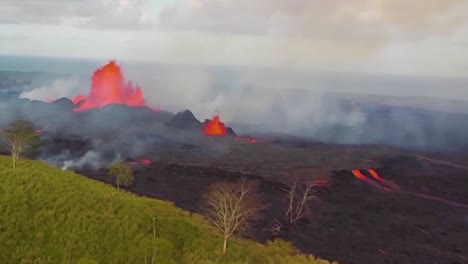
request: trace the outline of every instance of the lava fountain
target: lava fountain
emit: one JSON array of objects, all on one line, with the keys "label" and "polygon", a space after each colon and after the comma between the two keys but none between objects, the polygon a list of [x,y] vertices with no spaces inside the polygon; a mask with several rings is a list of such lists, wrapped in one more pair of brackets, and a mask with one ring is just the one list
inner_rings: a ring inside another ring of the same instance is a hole
[{"label": "lava fountain", "polygon": [[98,69],[94,73],[91,80],[91,90],[88,96],[78,95],[72,100],[75,105],[74,111],[84,111],[89,109],[102,107],[109,104],[124,104],[130,106],[145,106],[145,102],[142,89],[138,86],[134,86],[131,82],[126,82],[120,67],[115,61],[110,61],[109,63]]},{"label": "lava fountain", "polygon": [[227,135],[228,130],[227,130],[226,126],[222,123],[220,119],[219,112],[217,111],[216,110],[215,114],[211,120],[207,120],[204,124],[203,127],[203,131],[206,135],[213,136],[223,136]]}]

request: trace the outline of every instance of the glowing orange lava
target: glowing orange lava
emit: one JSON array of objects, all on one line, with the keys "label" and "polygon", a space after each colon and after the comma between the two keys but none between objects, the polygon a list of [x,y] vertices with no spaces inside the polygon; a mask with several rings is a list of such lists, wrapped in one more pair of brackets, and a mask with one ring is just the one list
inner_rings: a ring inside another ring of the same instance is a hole
[{"label": "glowing orange lava", "polygon": [[370,179],[362,173],[362,171],[358,169],[353,169],[352,172],[353,176],[358,179],[369,184],[378,189],[388,192],[392,191],[393,190],[384,185],[379,184],[379,182],[375,181],[374,181]]},{"label": "glowing orange lava", "polygon": [[388,181],[379,175],[379,174],[376,170],[371,168],[372,169],[368,169],[369,174],[376,180],[381,184],[386,187],[387,187],[393,190],[399,190],[400,188],[398,185],[392,182]]},{"label": "glowing orange lava", "polygon": [[227,129],[225,125],[221,122],[218,111],[216,112],[212,119],[206,122],[203,127],[203,131],[206,135],[213,136],[225,136],[227,133]]},{"label": "glowing orange lava", "polygon": [[354,169],[356,170],[352,170],[352,173],[357,179],[362,180],[368,180],[368,178],[358,169]]},{"label": "glowing orange lava", "polygon": [[145,101],[143,96],[143,92],[139,86],[133,86],[131,82],[126,83],[120,67],[115,61],[110,61],[110,62],[94,72],[91,83],[91,89],[90,93],[87,97],[82,95],[76,96],[72,101],[76,106],[74,111],[82,111],[94,108],[102,107],[109,104],[124,104],[130,106],[145,106]]},{"label": "glowing orange lava", "polygon": [[368,171],[374,179],[379,180],[377,181],[385,182],[386,180],[381,177],[380,176],[377,172],[377,171],[373,169],[369,169]]}]

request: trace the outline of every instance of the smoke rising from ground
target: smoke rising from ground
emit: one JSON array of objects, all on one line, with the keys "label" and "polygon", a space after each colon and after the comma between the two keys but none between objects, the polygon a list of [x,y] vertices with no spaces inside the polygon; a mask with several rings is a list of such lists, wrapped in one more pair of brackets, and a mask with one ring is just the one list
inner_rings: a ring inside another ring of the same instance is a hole
[{"label": "smoke rising from ground", "polygon": [[95,151],[91,150],[87,152],[83,155],[84,156],[78,158],[66,160],[63,163],[62,170],[73,169],[80,169],[86,166],[94,168],[99,168],[108,166],[108,164],[114,164],[115,163],[121,161],[120,157],[121,156],[117,155],[114,160],[111,161],[106,163],[103,159],[100,153],[99,153]]},{"label": "smoke rising from ground", "polygon": [[[174,113],[186,109],[192,110],[199,120],[211,117],[215,109],[219,108],[222,120],[229,123],[239,123],[268,128],[268,131],[256,131],[260,132],[269,132],[294,133],[315,130],[323,124],[338,122],[348,124],[359,124],[361,114],[355,108],[352,112],[342,113],[329,102],[325,104],[323,96],[325,89],[319,83],[315,83],[304,77],[305,74],[276,72],[262,69],[252,71],[194,67],[188,66],[174,66],[156,68],[126,67],[124,63],[123,68],[128,80],[134,81],[142,87],[148,106],[163,109]],[[50,85],[41,87],[22,93],[20,97],[35,100],[47,100],[53,98],[67,97],[72,98],[79,94],[87,94],[89,90],[89,84],[85,82],[79,83],[69,79],[53,81]]]},{"label": "smoke rising from ground", "polygon": [[[59,167],[63,170],[72,169],[80,169],[84,167],[89,167],[97,169],[98,168],[105,167],[109,164],[106,163],[113,163],[111,162],[107,162],[103,159],[102,154],[97,151],[91,150],[87,151],[84,155],[75,157],[77,156],[72,155],[69,150],[64,150],[60,154],[51,156],[45,155],[39,156],[39,159],[44,161],[52,165]],[[120,161],[118,158],[116,161]]]},{"label": "smoke rising from ground", "polygon": [[53,100],[64,97],[68,97],[79,92],[83,88],[78,79],[67,78],[69,79],[61,79],[53,80],[52,82],[22,93],[20,94],[20,98],[27,98],[33,100],[37,100],[46,101]]},{"label": "smoke rising from ground", "polygon": [[[442,145],[448,140],[447,130],[452,128],[456,122],[443,113],[436,114],[428,111],[422,113],[408,107],[449,112],[468,112],[462,101],[448,101],[444,104],[434,104],[434,100],[413,98],[405,100],[401,97],[370,96],[367,94],[414,95],[423,94],[436,97],[440,96],[441,87],[451,86],[453,91],[462,91],[463,80],[434,80],[388,76],[370,76],[350,74],[298,72],[270,69],[253,69],[218,67],[201,67],[182,65],[141,65],[129,63],[121,63],[126,79],[134,82],[141,86],[148,106],[163,109],[174,113],[186,109],[192,110],[197,118],[202,121],[206,118],[210,118],[216,108],[220,109],[221,119],[239,133],[285,133],[335,143],[374,143],[406,146],[410,143],[415,146],[422,147],[433,144]],[[57,80],[46,86],[42,86],[27,92],[22,93],[20,97],[32,99],[57,98],[64,96],[71,98],[79,94],[88,94],[90,81],[77,83],[69,80]],[[104,127],[109,120],[103,123],[102,116],[92,122]],[[363,95],[335,94],[335,92],[357,93]],[[387,105],[394,107],[390,109],[378,108]]]}]

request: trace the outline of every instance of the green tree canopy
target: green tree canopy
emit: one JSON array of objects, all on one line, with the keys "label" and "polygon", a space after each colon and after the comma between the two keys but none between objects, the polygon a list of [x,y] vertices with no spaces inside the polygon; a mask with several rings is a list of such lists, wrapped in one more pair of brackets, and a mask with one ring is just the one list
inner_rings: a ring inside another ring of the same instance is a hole
[{"label": "green tree canopy", "polygon": [[117,188],[121,186],[130,186],[133,182],[134,179],[132,169],[126,164],[122,162],[111,165],[108,169],[108,174],[113,177],[114,177],[116,182]]},{"label": "green tree canopy", "polygon": [[26,120],[18,119],[9,124],[8,128],[2,131],[2,135],[5,142],[11,154],[12,160],[12,167],[16,169],[16,163],[22,153],[26,151],[30,151],[36,148],[39,142],[39,134],[32,123]]}]

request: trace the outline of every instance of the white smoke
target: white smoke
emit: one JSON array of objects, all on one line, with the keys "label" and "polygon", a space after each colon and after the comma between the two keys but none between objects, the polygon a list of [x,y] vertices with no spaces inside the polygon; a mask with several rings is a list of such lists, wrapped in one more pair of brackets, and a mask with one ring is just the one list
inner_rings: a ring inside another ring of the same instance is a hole
[{"label": "white smoke", "polygon": [[104,163],[112,164],[121,161],[121,157],[118,153],[115,158],[111,162],[107,162],[103,159],[101,154],[93,150],[91,150],[87,152],[81,157],[76,159],[68,160],[64,161],[63,163],[62,170],[66,170],[70,168],[74,168],[77,169],[87,166],[85,167],[99,168],[104,166],[102,165],[107,165]]},{"label": "white smoke", "polygon": [[80,80],[73,78],[69,78],[65,79],[60,79],[52,80],[50,83],[42,85],[36,88],[30,89],[32,90],[22,92],[19,96],[21,98],[26,98],[31,100],[35,100],[46,101],[58,99],[64,97],[72,98],[77,95],[88,91],[85,91],[83,84]]},{"label": "white smoke", "polygon": [[228,124],[248,124],[283,133],[303,133],[307,131],[311,133],[324,125],[328,125],[332,123],[343,122],[347,125],[358,126],[363,122],[364,114],[356,108],[346,112],[339,110],[337,106],[324,101],[324,96],[327,88],[320,79],[311,78],[308,73],[282,70],[262,69],[248,69],[217,67],[178,66],[159,67],[152,69],[149,65],[144,68],[138,67],[124,67],[125,72],[129,79],[138,80],[144,91],[148,104],[174,112],[190,109],[200,121],[210,118],[216,109],[219,109],[222,121]]},{"label": "white smoke", "polygon": [[94,149],[89,150],[83,155],[79,157],[73,157],[72,153],[68,150],[63,150],[60,154],[51,156],[47,155],[38,158],[45,162],[55,166],[61,167],[62,170],[75,169],[80,169],[84,167],[89,167],[95,169],[105,167],[112,164],[122,161],[121,153],[115,153],[113,159],[106,159],[103,154],[99,152],[97,148],[92,148]]},{"label": "white smoke", "polygon": [[[419,90],[432,89],[437,90],[443,85],[459,86],[462,82],[435,80],[430,82],[416,78],[401,78],[393,76],[373,76],[353,74],[316,73],[271,69],[223,67],[209,67],[178,65],[144,64],[120,62],[126,80],[134,82],[141,86],[148,106],[176,112],[186,109],[191,109],[200,121],[211,117],[215,109],[219,108],[222,121],[239,133],[284,133],[337,143],[383,143],[403,145],[412,137],[411,142],[422,146],[436,140],[442,142],[446,141],[443,130],[447,127],[442,118],[437,118],[430,112],[424,118],[427,126],[437,133],[427,135],[421,124],[421,116],[391,113],[386,115],[385,124],[380,121],[379,126],[371,125],[376,119],[371,119],[368,114],[375,110],[368,108],[369,103],[376,105],[384,104],[405,107],[404,100],[400,97],[387,101],[384,97],[374,96],[372,100],[357,94],[362,93],[372,94],[387,90]],[[37,88],[21,95],[32,99],[52,97],[57,98],[64,95],[71,97],[84,92],[75,92],[74,87],[78,86],[89,90],[89,85],[77,85],[73,82],[66,82],[58,80],[50,85]],[[335,93],[346,92],[355,93],[354,97],[345,96],[350,105],[344,106]],[[413,107],[413,99],[406,106]],[[138,148],[140,153],[140,144],[135,144]],[[142,149],[147,146],[143,142]],[[123,142],[129,141],[124,138]]]}]

